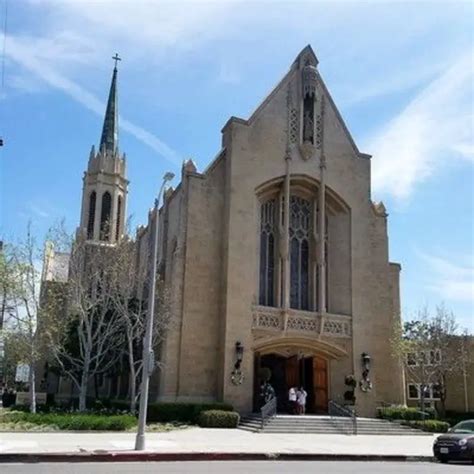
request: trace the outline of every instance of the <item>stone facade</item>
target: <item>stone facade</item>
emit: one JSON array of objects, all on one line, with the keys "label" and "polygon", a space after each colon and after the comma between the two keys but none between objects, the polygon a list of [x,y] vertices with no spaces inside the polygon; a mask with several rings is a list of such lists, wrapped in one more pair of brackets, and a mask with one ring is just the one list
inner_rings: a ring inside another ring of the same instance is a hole
[{"label": "stone facade", "polygon": [[[317,70],[318,60],[309,45],[297,57],[289,71],[248,120],[231,117],[222,130],[222,148],[204,172],[199,173],[191,159],[183,164],[180,185],[165,192],[163,205],[158,212],[159,226],[158,272],[170,290],[173,321],[165,342],[157,350],[165,367],[152,375],[151,400],[174,401],[227,401],[242,413],[259,408],[259,388],[267,368],[283,410],[289,386],[304,385],[309,395],[308,412],[327,413],[329,399],[344,404],[345,376],[353,374],[358,383],[355,394],[358,414],[372,417],[379,402],[403,403],[405,387],[401,369],[391,355],[389,341],[394,322],[400,318],[399,265],[388,261],[387,211],[382,203],[372,203],[370,191],[370,156],[359,151]],[[92,150],[85,178],[79,234],[94,243],[114,244],[123,234],[127,189],[125,157],[118,154],[116,72],[115,68],[99,151]],[[135,237],[139,265],[149,265],[150,231],[157,212],[150,210],[148,224],[139,228]],[[100,390],[106,397],[126,396],[126,380],[100,381]],[[57,380],[57,396],[73,394],[70,385]],[[370,371],[363,376],[362,354],[370,355]],[[104,232],[104,196],[107,191],[111,202],[105,206],[109,232]]]},{"label": "stone facade", "polygon": [[[370,193],[370,156],[360,152],[351,137],[317,69],[317,59],[309,45],[298,56],[286,75],[248,120],[231,117],[222,130],[222,149],[204,172],[199,174],[191,161],[184,163],[180,184],[166,195],[160,214],[160,270],[171,290],[175,322],[161,351],[165,369],[155,378],[156,399],[169,401],[210,400],[228,401],[242,412],[252,411],[258,386],[258,357],[274,354],[281,358],[320,358],[326,366],[326,397],[342,403],[345,389],[344,379],[349,373],[362,380],[361,355],[366,352],[371,358],[370,379],[373,387],[367,391],[356,390],[357,410],[362,415],[373,415],[378,402],[402,403],[404,390],[401,369],[391,355],[388,343],[395,318],[400,318],[399,278],[400,266],[388,261],[387,212],[382,204],[373,204]],[[311,208],[305,246],[309,254],[302,259],[306,284],[294,287],[292,253],[289,232],[290,205],[300,196]],[[275,259],[271,269],[271,294],[274,299],[270,305],[261,304],[259,297],[262,283],[261,207],[271,196],[275,196]],[[307,294],[304,306],[292,303],[298,291]],[[236,342],[244,348],[242,362],[236,366]],[[146,228],[138,235],[145,239]],[[313,384],[318,376],[315,368]]]}]

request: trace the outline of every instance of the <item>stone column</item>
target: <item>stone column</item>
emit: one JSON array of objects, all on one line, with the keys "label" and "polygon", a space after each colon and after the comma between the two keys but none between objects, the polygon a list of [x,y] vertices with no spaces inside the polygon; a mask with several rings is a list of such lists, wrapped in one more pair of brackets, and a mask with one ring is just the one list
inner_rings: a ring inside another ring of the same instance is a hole
[{"label": "stone column", "polygon": [[[116,192],[117,186],[118,188],[116,181],[112,190],[111,191],[111,211],[109,221],[109,239],[108,239],[110,243],[115,243],[117,216],[118,202],[118,198],[119,194]],[[114,181],[118,180],[114,177]]]},{"label": "stone column", "polygon": [[92,240],[100,240],[100,227],[101,219],[102,199],[104,190],[101,181],[102,176],[99,173],[96,178],[95,190],[96,192],[96,204],[95,209],[94,228]]},{"label": "stone column", "polygon": [[318,254],[319,266],[319,307],[318,309],[320,313],[325,313],[327,309],[326,294],[326,272],[325,249],[326,226],[325,189],[325,182],[326,160],[324,150],[324,108],[325,110],[324,96],[322,96],[321,101],[320,130],[320,145],[321,149],[320,158],[320,181],[318,201],[319,203],[319,240]]},{"label": "stone column", "polygon": [[323,313],[326,312],[326,277],[325,246],[325,236],[326,232],[325,225],[325,171],[326,166],[324,155],[321,155],[320,168],[319,204],[319,211],[318,215],[319,221],[319,245],[318,249],[319,253],[319,308],[319,312]]},{"label": "stone column", "polygon": [[286,157],[286,171],[284,185],[284,211],[283,234],[282,268],[283,274],[283,310],[288,310],[290,303],[290,263],[289,240],[290,203],[290,158],[288,153]]}]

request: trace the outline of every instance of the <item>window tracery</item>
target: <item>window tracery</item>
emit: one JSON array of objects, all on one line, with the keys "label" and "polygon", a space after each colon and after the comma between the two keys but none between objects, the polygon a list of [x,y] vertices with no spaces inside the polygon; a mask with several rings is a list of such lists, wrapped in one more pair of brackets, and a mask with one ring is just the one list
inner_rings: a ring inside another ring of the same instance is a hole
[{"label": "window tracery", "polygon": [[[319,275],[320,267],[317,263],[318,243],[316,236],[319,231],[316,227],[318,222],[317,193],[309,193],[302,189],[292,187],[289,202],[288,244],[286,257],[282,246],[285,236],[285,201],[282,193],[274,193],[272,197],[260,203],[260,225],[259,286],[258,301],[261,306],[281,307],[285,300],[285,291],[288,291],[288,306],[292,309],[311,311],[319,310]],[[326,230],[323,242],[325,258],[324,270],[327,283],[329,278],[328,269],[329,246],[328,239],[328,217],[326,216]],[[287,275],[289,282],[285,283],[285,267],[283,261],[287,258],[288,265]],[[325,284],[326,303],[329,295],[328,285]]]},{"label": "window tracery", "polygon": [[276,244],[275,246],[276,232],[275,220],[276,212],[276,199],[270,199],[261,205],[260,240],[260,285],[259,304],[266,306],[274,306],[275,302],[275,297],[274,293],[275,285],[275,256]]},{"label": "window tracery", "polygon": [[309,271],[310,267],[309,260],[309,236],[311,225],[311,219],[312,207],[311,202],[298,196],[290,196],[290,222],[289,228],[290,250],[290,308],[309,310]]}]

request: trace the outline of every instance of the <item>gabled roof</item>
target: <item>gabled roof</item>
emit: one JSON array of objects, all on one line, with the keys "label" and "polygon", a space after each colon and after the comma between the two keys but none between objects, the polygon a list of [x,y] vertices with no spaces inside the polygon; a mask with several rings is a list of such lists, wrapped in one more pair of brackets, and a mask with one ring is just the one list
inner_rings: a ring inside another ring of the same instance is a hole
[{"label": "gabled roof", "polygon": [[[283,87],[288,83],[293,75],[306,64],[302,62],[309,60],[311,65],[316,66],[320,63],[310,44],[308,43],[301,51],[294,60],[290,69],[258,106],[251,115],[248,120],[233,116],[227,121],[222,130],[223,132],[230,123],[235,122],[247,125],[251,124],[258,116],[263,109],[279,91]],[[339,121],[343,130],[355,152],[360,158],[370,158],[370,155],[360,152],[341,115],[326,85],[318,71],[318,81],[321,85],[325,94]]]}]

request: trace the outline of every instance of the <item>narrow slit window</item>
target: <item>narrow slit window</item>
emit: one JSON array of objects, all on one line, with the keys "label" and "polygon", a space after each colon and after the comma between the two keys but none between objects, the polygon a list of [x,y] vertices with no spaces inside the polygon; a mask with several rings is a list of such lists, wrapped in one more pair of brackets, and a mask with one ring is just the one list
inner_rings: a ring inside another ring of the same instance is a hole
[{"label": "narrow slit window", "polygon": [[104,241],[109,240],[110,234],[110,228],[111,206],[111,194],[107,191],[102,195],[101,215],[100,236],[100,240]]},{"label": "narrow slit window", "polygon": [[116,225],[116,234],[115,238],[117,242],[118,241],[120,237],[121,222],[122,204],[122,200],[121,196],[118,196],[117,208]]},{"label": "narrow slit window", "polygon": [[87,228],[87,236],[88,240],[93,238],[94,230],[95,219],[96,197],[96,192],[94,191],[90,194],[89,201],[88,219]]}]

